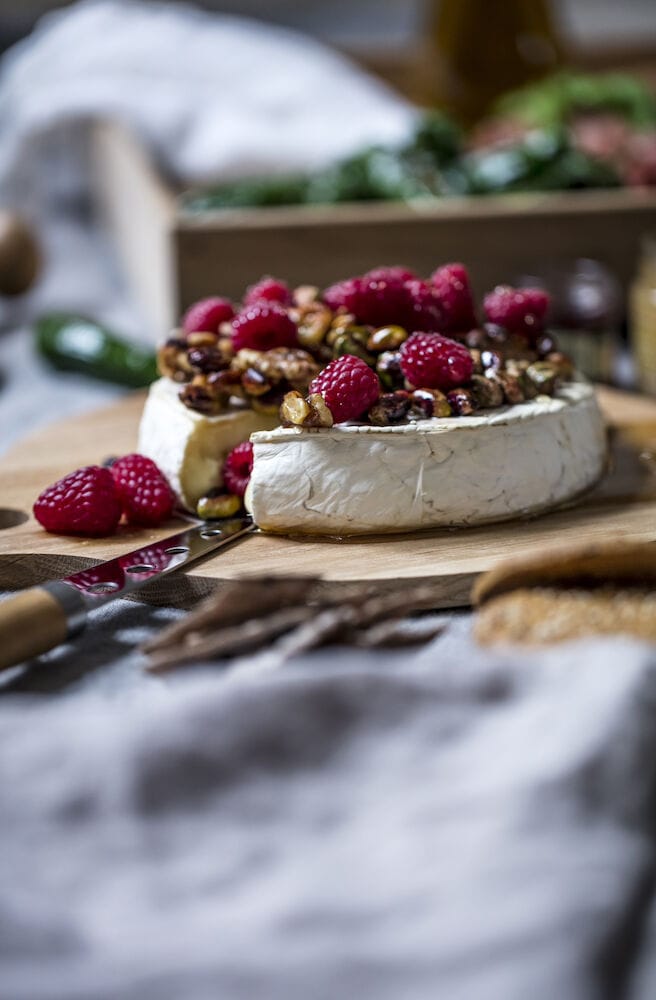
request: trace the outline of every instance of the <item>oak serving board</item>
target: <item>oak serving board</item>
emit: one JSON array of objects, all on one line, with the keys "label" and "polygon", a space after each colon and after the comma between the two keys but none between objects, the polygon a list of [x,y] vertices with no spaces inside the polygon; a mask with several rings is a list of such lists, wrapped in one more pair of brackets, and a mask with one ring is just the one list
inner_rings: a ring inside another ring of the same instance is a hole
[{"label": "oak serving board", "polygon": [[[399,589],[400,603],[405,580],[432,580],[440,607],[466,606],[474,579],[506,557],[559,543],[593,541],[617,535],[644,542],[656,540],[656,401],[608,389],[599,389],[599,397],[611,429],[611,470],[603,482],[576,506],[536,518],[468,529],[432,531],[403,535],[335,540],[302,539],[256,534],[190,567],[189,572],[169,577],[143,592],[149,601],[185,605],[213,589],[222,580],[260,573],[321,574],[332,580],[386,580]],[[144,395],[139,392],[98,411],[51,424],[26,438],[0,460],[0,588],[17,589],[62,576],[124,553],[181,529],[181,522],[175,518],[157,530],[122,527],[109,539],[81,539],[46,534],[31,516],[31,505],[41,489],[75,468],[134,450]]]}]

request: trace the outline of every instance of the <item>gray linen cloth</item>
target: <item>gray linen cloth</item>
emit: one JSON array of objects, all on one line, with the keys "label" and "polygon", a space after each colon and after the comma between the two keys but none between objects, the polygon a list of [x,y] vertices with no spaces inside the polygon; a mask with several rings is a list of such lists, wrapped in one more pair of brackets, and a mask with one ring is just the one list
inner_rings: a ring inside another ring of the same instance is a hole
[{"label": "gray linen cloth", "polygon": [[415,1000],[446,996],[460,1000],[654,998],[656,974],[649,924],[655,868],[654,813],[656,786],[656,657],[651,649],[622,640],[572,645],[529,659],[485,654],[471,645],[468,617],[454,620],[446,634],[417,653],[389,654],[327,650],[273,671],[246,663],[231,671],[215,666],[154,680],[144,675],[132,643],[174,613],[125,604],[114,607],[73,649],[62,649],[31,670],[7,679],[0,703],[0,979],[3,997],[19,1000],[247,998],[251,1000],[335,1000],[342,997]]}]

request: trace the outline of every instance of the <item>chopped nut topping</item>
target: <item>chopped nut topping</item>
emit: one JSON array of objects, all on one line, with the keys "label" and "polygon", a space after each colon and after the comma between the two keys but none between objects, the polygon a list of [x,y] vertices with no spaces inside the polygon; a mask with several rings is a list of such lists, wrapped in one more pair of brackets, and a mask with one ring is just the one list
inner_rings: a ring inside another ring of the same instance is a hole
[{"label": "chopped nut topping", "polygon": [[196,508],[198,517],[205,519],[215,519],[231,517],[235,516],[241,508],[241,500],[238,496],[228,493],[220,493],[213,495],[207,495],[199,500]]},{"label": "chopped nut topping", "polygon": [[308,284],[299,286],[294,289],[292,295],[295,305],[301,308],[308,307],[316,301],[319,295],[319,290],[318,286]]},{"label": "chopped nut topping", "polygon": [[369,410],[368,417],[372,424],[379,426],[386,426],[402,422],[407,416],[411,407],[410,394],[404,390],[382,394],[379,399]]},{"label": "chopped nut topping", "polygon": [[497,407],[502,405],[504,401],[504,395],[503,390],[498,381],[478,374],[473,374],[471,380],[470,390],[474,399],[477,408],[485,409]]},{"label": "chopped nut topping", "polygon": [[306,399],[298,391],[293,391],[286,394],[280,408],[280,415],[282,423],[287,426],[318,427],[329,427],[333,425],[333,418],[321,394],[312,394]]},{"label": "chopped nut topping", "polygon": [[474,413],[477,407],[473,394],[468,389],[462,388],[457,388],[447,393],[447,399],[454,412],[458,415],[466,416]]},{"label": "chopped nut topping", "polygon": [[376,329],[369,337],[366,344],[367,350],[377,353],[385,351],[397,350],[404,341],[408,339],[408,332],[402,327],[393,325]]},{"label": "chopped nut topping", "polygon": [[446,396],[439,389],[416,389],[410,394],[411,412],[419,419],[429,419],[435,417],[442,418],[451,416],[453,411]]},{"label": "chopped nut topping", "polygon": [[299,314],[295,317],[297,324],[297,334],[299,342],[303,348],[310,350],[319,346],[323,341],[332,321],[333,315],[331,310],[321,303],[316,302],[295,311]]}]

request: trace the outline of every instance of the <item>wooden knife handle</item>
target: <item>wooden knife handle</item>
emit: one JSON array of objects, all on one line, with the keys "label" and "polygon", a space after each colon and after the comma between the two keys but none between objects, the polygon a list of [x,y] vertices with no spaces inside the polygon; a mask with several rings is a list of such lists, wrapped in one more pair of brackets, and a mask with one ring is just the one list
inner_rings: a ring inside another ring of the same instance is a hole
[{"label": "wooden knife handle", "polygon": [[23,591],[0,602],[0,671],[9,668],[39,655],[64,642],[70,633],[69,620],[65,607],[54,595],[44,588],[39,587]]}]

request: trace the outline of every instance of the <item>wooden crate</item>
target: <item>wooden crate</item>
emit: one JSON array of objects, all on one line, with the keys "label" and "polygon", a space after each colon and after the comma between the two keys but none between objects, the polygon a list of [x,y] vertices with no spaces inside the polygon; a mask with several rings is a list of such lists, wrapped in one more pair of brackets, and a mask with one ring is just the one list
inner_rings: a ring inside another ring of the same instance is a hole
[{"label": "wooden crate", "polygon": [[174,324],[182,309],[196,299],[213,293],[239,298],[245,286],[267,272],[290,281],[323,285],[383,263],[402,263],[425,275],[445,260],[461,260],[468,265],[477,295],[515,276],[580,257],[591,257],[609,265],[625,291],[634,275],[642,237],[649,232],[656,233],[656,192],[624,190],[537,193],[448,199],[418,204],[375,203],[211,211],[198,214],[180,210],[175,188],[158,175],[142,147],[119,126],[108,124],[97,127],[93,139],[97,196],[130,283],[156,338]]}]

